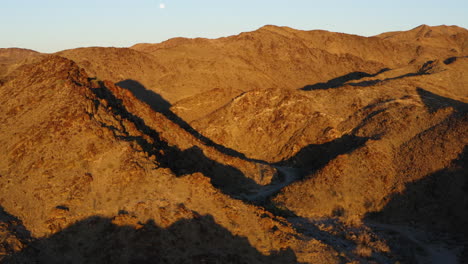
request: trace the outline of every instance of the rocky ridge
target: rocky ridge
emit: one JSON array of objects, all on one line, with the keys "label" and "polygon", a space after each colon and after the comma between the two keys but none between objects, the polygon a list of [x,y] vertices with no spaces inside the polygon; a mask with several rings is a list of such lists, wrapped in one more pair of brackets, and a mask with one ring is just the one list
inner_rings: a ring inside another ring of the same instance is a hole
[{"label": "rocky ridge", "polygon": [[[426,263],[437,260],[442,252],[448,258],[462,259],[467,253],[460,248],[466,243],[466,166],[468,82],[467,78],[466,28],[420,26],[410,31],[385,33],[371,38],[323,31],[300,31],[285,27],[265,26],[259,30],[217,40],[177,38],[158,44],[139,44],[130,48],[86,48],[64,51],[51,55],[19,50],[1,50],[0,101],[0,143],[2,147],[0,163],[0,259],[8,263],[51,262],[113,262],[122,263],[152,261],[167,263],[389,263],[397,261]],[[434,251],[434,243],[441,245],[442,251]]]}]

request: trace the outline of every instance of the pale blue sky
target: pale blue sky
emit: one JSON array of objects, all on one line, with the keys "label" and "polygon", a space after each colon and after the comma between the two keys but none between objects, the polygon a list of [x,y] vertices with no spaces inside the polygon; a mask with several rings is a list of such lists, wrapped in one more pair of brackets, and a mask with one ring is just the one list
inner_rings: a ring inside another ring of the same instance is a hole
[{"label": "pale blue sky", "polygon": [[[173,37],[203,37],[212,38],[237,34],[244,31],[252,31],[266,24],[286,26],[304,30],[321,29],[369,36],[388,31],[407,30],[422,24],[435,25],[457,25],[468,28],[468,0],[395,0],[391,1],[365,0],[287,0],[283,1],[271,0],[239,0],[235,1],[207,0],[190,1],[186,0],[54,0],[0,0],[0,48],[13,47],[29,48],[43,52],[53,52],[65,49],[87,46],[106,46],[127,47],[137,43],[157,43]],[[158,8],[161,3],[166,5],[165,9]]]}]

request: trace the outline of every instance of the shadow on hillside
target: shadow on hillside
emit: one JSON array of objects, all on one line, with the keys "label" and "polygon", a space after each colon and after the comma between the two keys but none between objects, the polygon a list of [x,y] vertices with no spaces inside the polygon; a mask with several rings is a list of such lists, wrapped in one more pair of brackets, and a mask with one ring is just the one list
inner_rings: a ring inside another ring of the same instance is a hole
[{"label": "shadow on hillside", "polygon": [[[429,252],[431,246],[437,246],[440,241],[447,243],[441,246],[448,249],[456,247],[460,248],[468,244],[468,182],[468,146],[465,146],[464,150],[452,163],[449,167],[433,173],[415,182],[408,183],[404,192],[391,195],[387,204],[381,211],[367,214],[364,218],[364,223],[381,239],[390,247],[389,255],[376,252],[372,252],[370,258],[380,263],[395,263],[399,261],[403,263],[433,263],[420,261],[437,261],[433,258],[444,257],[443,252],[439,255]],[[272,204],[267,204],[268,210],[288,219],[295,229],[303,235],[316,239],[332,247],[343,256],[360,263],[363,259],[357,259],[353,253],[357,250],[358,246],[355,241],[351,240],[346,236],[334,235],[318,228],[315,221],[326,221],[325,225],[340,227],[339,223],[331,224],[335,219],[331,218],[314,220],[301,217],[286,209],[281,209]],[[459,260],[468,259],[468,247],[465,246]],[[437,235],[435,243],[429,234]],[[406,227],[416,228],[419,232],[412,231]]]},{"label": "shadow on hillside", "polygon": [[267,209],[271,212],[276,212],[276,215],[279,215],[285,218],[295,231],[299,233],[301,239],[306,240],[314,239],[332,248],[338,253],[337,258],[339,259],[339,263],[396,263],[391,261],[390,258],[381,252],[373,252],[370,257],[363,257],[356,253],[359,247],[358,242],[349,235],[358,230],[344,224],[343,224],[337,216],[318,218],[310,218],[298,216],[293,212],[283,208],[281,209],[271,203],[267,205]]},{"label": "shadow on hillside", "polygon": [[388,78],[382,80],[380,79],[365,81],[360,82],[356,83],[349,83],[349,85],[359,87],[366,87],[376,85],[376,84],[388,81],[400,79],[417,76],[428,75],[432,74],[431,70],[434,68],[434,64],[433,66],[434,61],[426,61],[417,72],[404,74],[399,76]]},{"label": "shadow on hillside", "polygon": [[[17,227],[11,227],[14,229],[10,229],[8,230],[12,232],[16,232],[18,231],[22,232],[23,231],[19,229],[24,229],[24,231],[27,231],[22,224],[22,222],[17,218],[11,215],[7,212],[4,209],[0,204],[0,222],[7,223],[15,223],[15,226]],[[28,237],[30,237],[29,231],[24,234]]]},{"label": "shadow on hillside", "polygon": [[[431,74],[431,71],[434,67],[434,61],[426,61],[417,72],[404,74],[399,76],[383,79],[377,79],[364,81],[360,82],[348,83],[350,81],[361,80],[359,79],[370,77],[375,77],[382,73],[390,70],[389,68],[385,68],[374,74],[370,74],[365,72],[353,72],[330,80],[324,83],[317,83],[312,85],[308,85],[300,89],[306,91],[319,90],[323,90],[342,87],[342,86],[347,85],[359,87],[366,87],[371,86],[387,81],[406,78],[407,77],[426,75]],[[451,63],[450,59],[446,60],[445,64]]]},{"label": "shadow on hillside", "polygon": [[152,91],[148,90],[140,83],[137,81],[128,79],[115,84],[119,86],[130,91],[136,98],[143,102],[147,104],[155,111],[162,113],[166,115],[170,110],[171,104],[167,101],[160,95]]},{"label": "shadow on hillside", "polygon": [[454,56],[456,57],[451,57],[443,61],[444,64],[447,65],[454,63],[456,61],[461,58],[461,59],[468,58],[468,56],[459,56],[461,57]]},{"label": "shadow on hillside", "polygon": [[[377,234],[386,234],[391,237],[394,242],[390,243],[392,252],[400,252],[408,258],[415,258],[422,252],[428,254],[424,249],[418,248],[419,244],[414,242],[403,228],[410,226],[432,234],[438,234],[438,239],[447,243],[451,240],[457,246],[468,245],[468,198],[468,146],[465,146],[463,152],[452,162],[451,166],[430,174],[418,181],[407,183],[404,193],[395,193],[388,198],[389,201],[381,211],[366,214],[365,222],[369,222],[368,226],[373,227]],[[468,247],[465,248],[460,259],[468,259]],[[446,238],[439,236],[439,234],[451,234]],[[372,224],[377,222],[382,224]]]},{"label": "shadow on hillside", "polygon": [[226,229],[216,223],[212,216],[208,215],[190,219],[179,220],[167,228],[159,227],[151,220],[144,224],[140,224],[138,228],[131,226],[115,224],[121,215],[114,219],[95,216],[78,222],[47,238],[37,240],[29,244],[24,250],[5,259],[5,263],[159,263],[297,263],[295,253],[290,249],[277,252],[271,252],[270,256],[265,256],[252,246],[245,237],[234,236]]},{"label": "shadow on hillside", "polygon": [[353,80],[357,80],[368,77],[374,77],[386,71],[390,70],[389,68],[385,68],[374,74],[370,74],[365,72],[352,72],[347,74],[330,80],[324,83],[317,83],[312,85],[308,85],[300,89],[306,91],[319,90],[323,90],[341,87],[342,86],[348,82]]},{"label": "shadow on hillside", "polygon": [[363,146],[370,138],[354,136],[355,135],[343,135],[342,137],[326,143],[320,144],[311,144],[303,148],[294,156],[275,165],[297,168],[304,168],[308,173],[312,170],[317,170],[323,167],[336,157],[343,154],[349,153]]},{"label": "shadow on hillside", "polygon": [[193,136],[197,138],[201,141],[206,145],[214,148],[220,152],[224,154],[245,160],[259,163],[263,164],[267,164],[267,162],[260,160],[251,159],[245,156],[244,154],[232,149],[216,143],[210,139],[206,137],[197,131],[192,127],[184,120],[170,110],[171,104],[167,101],[160,95],[152,91],[145,88],[142,84],[137,81],[128,79],[115,84],[121,87],[130,91],[136,98],[150,106],[154,111],[162,113],[163,115],[189,133]]},{"label": "shadow on hillside", "polygon": [[[3,233],[6,232],[15,237],[23,244],[26,244],[32,241],[31,234],[25,227],[22,222],[22,221],[6,212],[0,204],[0,253],[2,253],[11,254],[15,251],[10,238],[8,238],[8,234]],[[2,264],[2,255],[0,254],[0,261]]]},{"label": "shadow on hillside", "polygon": [[412,223],[430,230],[435,230],[450,231],[454,233],[463,234],[468,238],[468,146],[465,146],[463,152],[453,161],[451,166],[428,175],[420,180],[413,182],[407,184],[404,192],[400,194],[393,194],[383,210],[379,212],[370,214],[366,217],[378,220],[382,222],[395,223]]},{"label": "shadow on hillside", "polygon": [[[176,146],[172,146],[161,139],[159,133],[147,125],[143,119],[129,112],[119,99],[117,99],[107,87],[102,83],[100,83],[100,88],[92,89],[93,93],[99,98],[107,101],[115,115],[134,124],[137,130],[151,138],[153,142],[149,142],[148,139],[142,136],[132,136],[124,129],[119,129],[111,125],[101,122],[101,126],[105,127],[111,130],[116,138],[127,141],[137,143],[148,156],[155,156],[156,160],[155,165],[159,167],[168,168],[178,176],[183,176],[199,172],[210,178],[213,185],[224,193],[236,198],[236,194],[244,192],[246,188],[253,187],[258,187],[257,183],[251,179],[246,177],[242,172],[235,167],[219,163],[205,156],[203,152],[199,147],[195,146],[182,151]],[[94,100],[96,107],[101,103],[99,100]]]},{"label": "shadow on hillside", "polygon": [[422,88],[418,87],[417,92],[430,113],[432,113],[436,112],[440,109],[451,107],[455,109],[455,111],[460,112],[467,112],[468,110],[468,104],[452,99],[435,94],[426,90]]}]

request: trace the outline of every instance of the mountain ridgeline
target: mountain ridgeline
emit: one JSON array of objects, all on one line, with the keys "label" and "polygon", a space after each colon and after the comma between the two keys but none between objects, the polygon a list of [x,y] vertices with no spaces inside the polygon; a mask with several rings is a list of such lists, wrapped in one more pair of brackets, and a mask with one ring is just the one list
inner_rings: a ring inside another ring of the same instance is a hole
[{"label": "mountain ridgeline", "polygon": [[0,262],[9,263],[420,263],[461,263],[468,258],[468,171],[467,167],[468,121],[468,30],[454,26],[420,26],[409,31],[393,32],[367,37],[318,30],[304,31],[269,25],[255,31],[218,39],[195,39],[177,38],[156,44],[138,44],[128,48],[79,48],[48,54],[18,48],[0,49]]}]

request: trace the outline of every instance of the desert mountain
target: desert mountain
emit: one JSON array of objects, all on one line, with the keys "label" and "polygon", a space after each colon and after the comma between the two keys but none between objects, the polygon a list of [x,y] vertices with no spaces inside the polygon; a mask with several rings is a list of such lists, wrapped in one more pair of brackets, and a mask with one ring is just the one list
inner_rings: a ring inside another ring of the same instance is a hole
[{"label": "desert mountain", "polygon": [[438,52],[445,50],[449,47],[451,52],[462,54],[466,52],[468,47],[467,40],[466,29],[455,26],[437,26],[431,27],[424,24],[409,31],[391,32],[381,34],[375,37],[394,42],[406,43],[420,46],[420,49],[428,49],[430,48],[439,49]]},{"label": "desert mountain", "polygon": [[81,48],[46,54],[20,49],[1,49],[0,55],[0,260],[9,263],[104,263],[396,263],[450,263],[437,260],[461,261],[467,257],[468,191],[466,156],[468,137],[468,70],[467,29],[451,26],[429,27],[424,25],[408,31],[383,33],[373,38],[318,30],[302,31],[286,27],[266,26],[255,31],[218,39],[173,39],[157,44],[138,44],[129,48]]},{"label": "desert mountain", "polygon": [[0,82],[4,82],[3,78],[11,72],[17,67],[25,63],[31,63],[36,58],[41,56],[41,54],[35,51],[26,49],[14,48],[0,48]]}]

